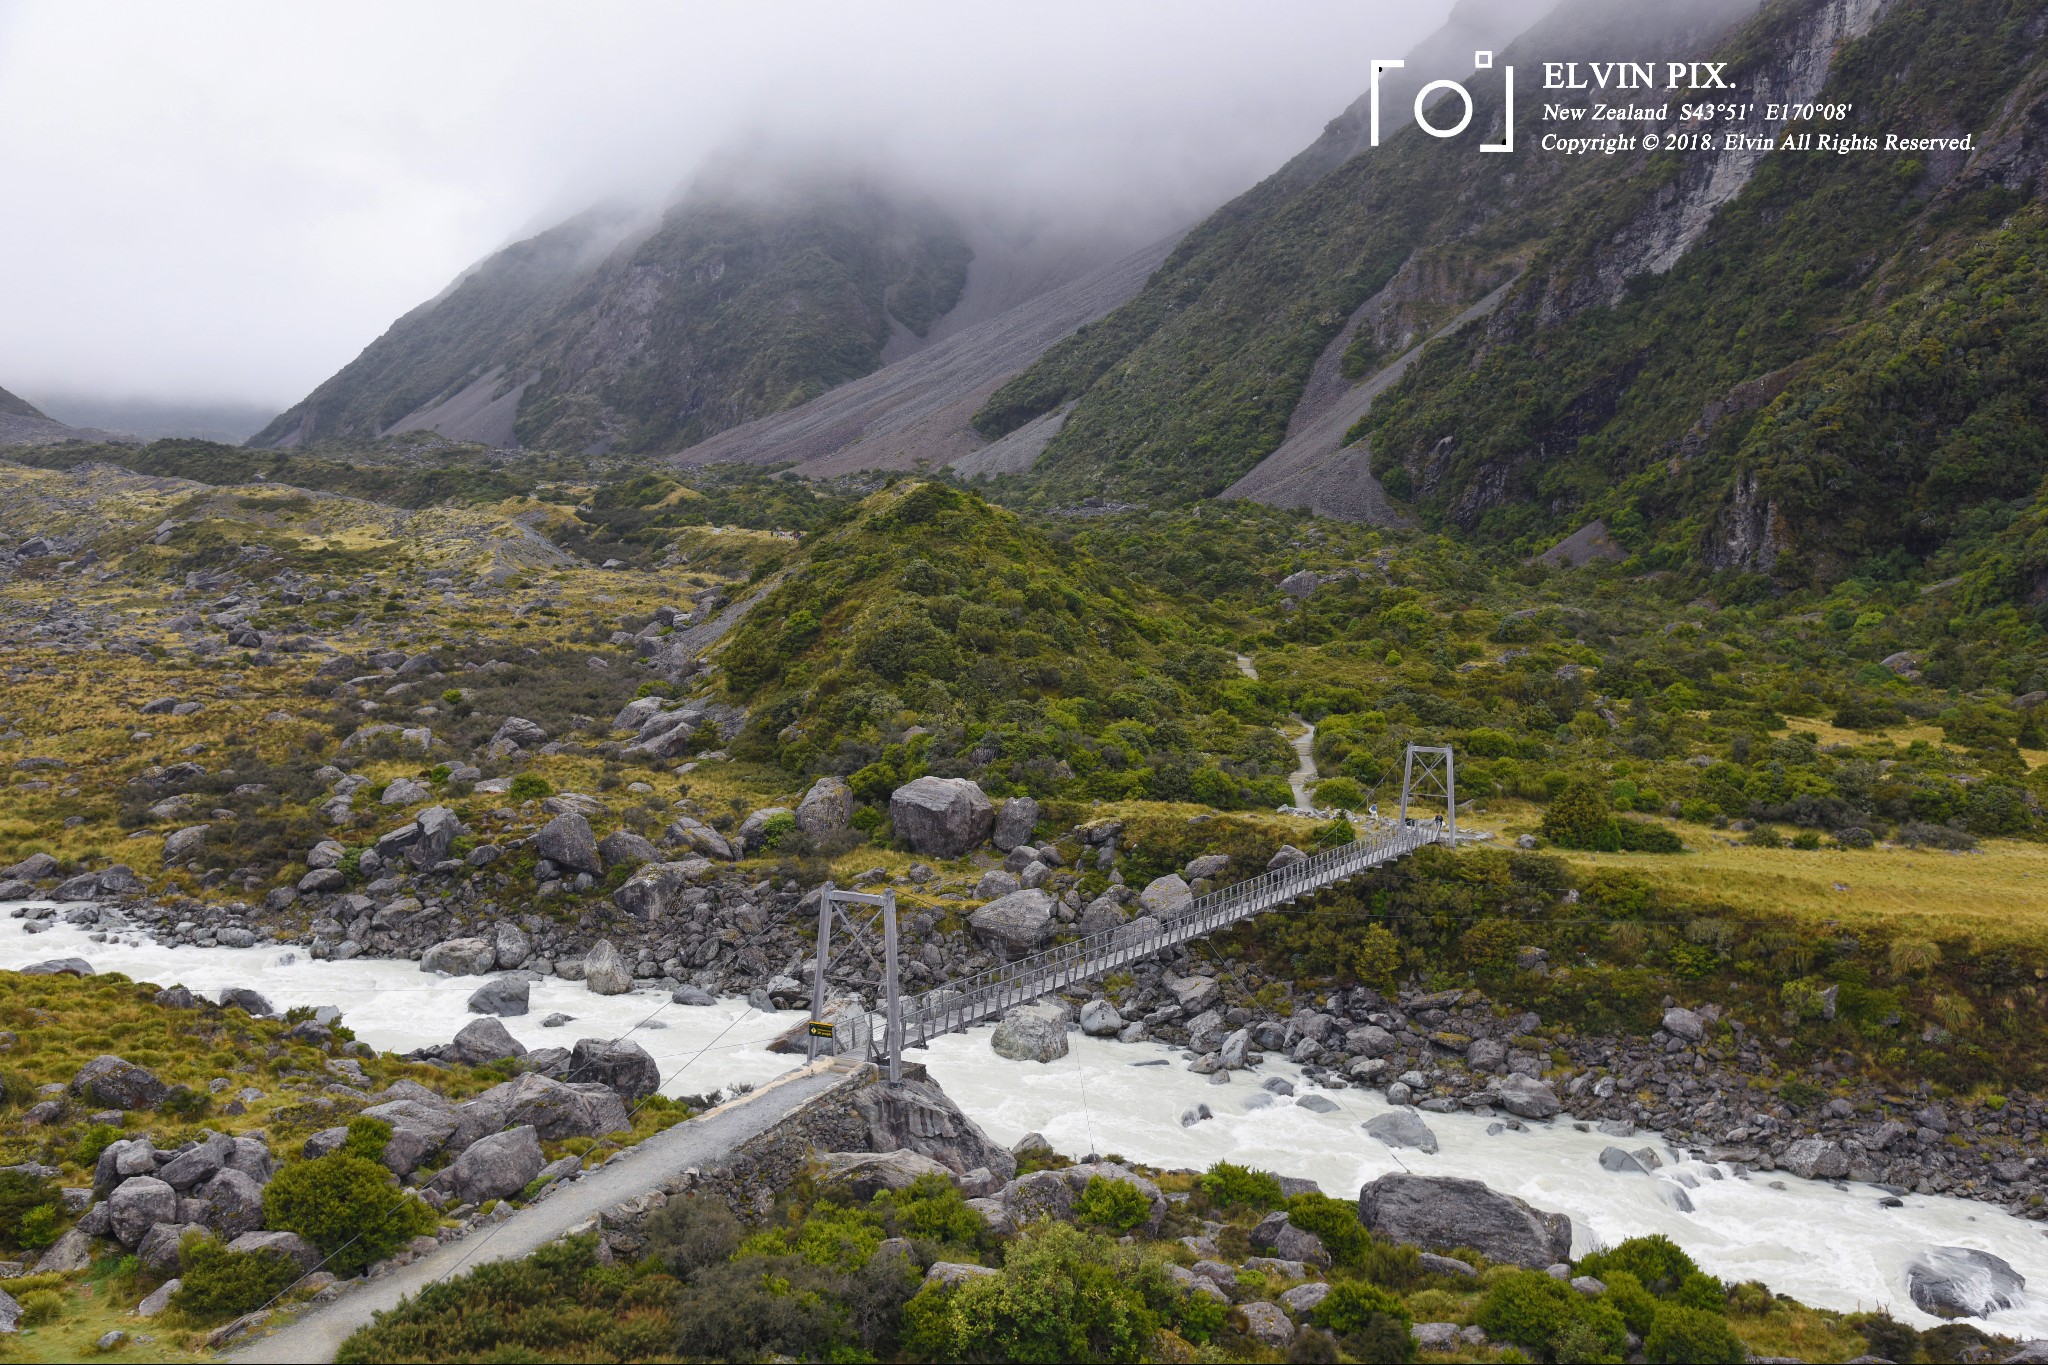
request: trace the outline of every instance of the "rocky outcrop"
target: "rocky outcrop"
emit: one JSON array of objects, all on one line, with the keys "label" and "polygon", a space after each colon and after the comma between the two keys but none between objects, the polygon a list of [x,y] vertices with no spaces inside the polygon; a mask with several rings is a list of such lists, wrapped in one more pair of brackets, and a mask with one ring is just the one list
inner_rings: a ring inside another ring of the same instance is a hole
[{"label": "rocky outcrop", "polygon": [[1360,1221],[1370,1230],[1395,1241],[1442,1253],[1469,1246],[1493,1260],[1539,1269],[1570,1258],[1572,1224],[1568,1215],[1539,1211],[1518,1198],[1497,1192],[1476,1180],[1388,1174],[1363,1187],[1358,1200]]},{"label": "rocky outcrop", "polygon": [[1005,960],[1027,955],[1043,946],[1050,934],[1054,913],[1054,900],[1045,892],[1036,888],[1015,891],[985,905],[969,916],[969,925],[978,940],[994,950]]},{"label": "rocky outcrop", "polygon": [[658,1065],[645,1049],[630,1041],[586,1038],[577,1041],[572,1050],[569,1066],[569,1080],[577,1082],[596,1083],[608,1086],[630,1105],[654,1093],[661,1079]]},{"label": "rocky outcrop", "polygon": [[72,1094],[107,1107],[127,1111],[151,1109],[169,1094],[169,1088],[152,1073],[117,1056],[103,1054],[87,1064],[76,1074],[69,1087]]},{"label": "rocky outcrop", "polygon": [[1985,1317],[1999,1310],[2021,1307],[2026,1280],[2004,1259],[1984,1251],[1953,1247],[1936,1247],[1909,1262],[1907,1269],[1908,1290],[1913,1302],[1923,1310],[1942,1318]]},{"label": "rocky outcrop", "polygon": [[977,784],[965,778],[944,778],[925,776],[900,787],[891,795],[890,812],[895,835],[916,853],[945,858],[958,857],[987,840],[993,831],[996,816],[990,801]]},{"label": "rocky outcrop", "polygon": [[535,1127],[523,1125],[484,1137],[467,1147],[447,1170],[447,1183],[463,1202],[482,1204],[486,1200],[507,1198],[524,1190],[539,1174],[545,1162]]},{"label": "rocky outcrop", "polygon": [[866,1125],[867,1146],[876,1151],[910,1150],[931,1158],[958,1175],[977,1169],[988,1169],[998,1180],[1007,1180],[1015,1172],[1016,1160],[1009,1151],[996,1143],[933,1082],[906,1080],[897,1086],[869,1085],[856,1092],[851,1103]]}]

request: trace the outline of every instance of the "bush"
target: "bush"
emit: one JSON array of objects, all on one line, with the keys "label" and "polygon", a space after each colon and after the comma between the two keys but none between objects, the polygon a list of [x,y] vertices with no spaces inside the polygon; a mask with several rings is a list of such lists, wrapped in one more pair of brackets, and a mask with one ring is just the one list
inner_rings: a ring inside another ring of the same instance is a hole
[{"label": "bush", "polygon": [[1644,1335],[1645,1358],[1654,1365],[1688,1365],[1692,1362],[1711,1361],[1740,1361],[1747,1357],[1746,1348],[1722,1315],[1676,1304],[1666,1304],[1659,1307],[1649,1332]]},{"label": "bush", "polygon": [[230,1317],[255,1310],[280,1294],[300,1277],[296,1261],[275,1251],[235,1252],[210,1238],[195,1234],[188,1236],[181,1248],[181,1285],[171,1298],[172,1305],[181,1311],[204,1317]]},{"label": "bush", "polygon": [[763,822],[759,835],[759,847],[764,850],[774,850],[797,829],[794,813],[785,810],[776,813]]},{"label": "bush", "polygon": [[357,1116],[349,1121],[340,1154],[380,1163],[382,1154],[394,1131],[390,1123],[376,1118]]},{"label": "bush", "polygon": [[1510,1341],[1560,1359],[1566,1351],[1575,1358],[1619,1357],[1626,1343],[1627,1327],[1620,1313],[1602,1300],[1588,1300],[1567,1284],[1542,1272],[1514,1271],[1497,1281],[1481,1302],[1475,1320],[1493,1339]]},{"label": "bush", "polygon": [[1657,853],[1679,853],[1684,851],[1683,841],[1675,832],[1664,826],[1650,821],[1630,818],[1619,818],[1614,821],[1620,848],[1626,851]]},{"label": "bush", "polygon": [[74,1153],[74,1163],[90,1171],[96,1164],[99,1157],[113,1142],[121,1140],[122,1134],[119,1128],[109,1124],[99,1123],[91,1126],[81,1137]]},{"label": "bush", "polygon": [[553,788],[546,779],[535,773],[522,773],[513,778],[508,791],[509,798],[515,803],[522,803],[529,800],[539,800],[553,794]]},{"label": "bush", "polygon": [[1406,1362],[1415,1359],[1416,1348],[1412,1333],[1412,1315],[1400,1299],[1377,1286],[1353,1282],[1336,1283],[1311,1315],[1314,1322],[1340,1338],[1347,1353],[1360,1360]]},{"label": "bush", "polygon": [[[1608,1286],[1603,1301],[1614,1307],[1630,1330],[1640,1336],[1647,1333],[1660,1306],[1659,1301],[1644,1286],[1636,1275],[1626,1270],[1611,1269],[1595,1276]],[[1582,1274],[1595,1274],[1582,1262],[1579,1268]]]},{"label": "bush", "polygon": [[1613,823],[1607,795],[1593,782],[1583,777],[1571,779],[1560,794],[1546,808],[1542,825],[1542,835],[1563,847],[1577,849],[1597,849],[1608,839]]},{"label": "bush", "polygon": [[905,1308],[904,1355],[910,1359],[950,1360],[1121,1361],[1150,1357],[1164,1310],[1177,1309],[1184,1296],[1168,1279],[1159,1264],[1130,1249],[1064,1224],[1053,1224],[1011,1243],[1000,1275],[973,1278],[955,1287],[934,1286],[917,1294]]},{"label": "bush", "polygon": [[1317,805],[1326,808],[1353,810],[1363,809],[1366,804],[1366,794],[1356,781],[1347,777],[1334,777],[1318,783],[1314,789],[1314,799]]},{"label": "bush", "polygon": [[1610,1249],[1593,1253],[1579,1263],[1579,1273],[1606,1281],[1613,1272],[1624,1272],[1633,1276],[1643,1288],[1660,1297],[1675,1293],[1688,1276],[1698,1273],[1698,1267],[1685,1252],[1666,1236],[1655,1234],[1627,1239]]},{"label": "bush", "polygon": [[1320,1238],[1336,1264],[1354,1267],[1360,1267],[1373,1244],[1371,1236],[1358,1219],[1356,1206],[1351,1202],[1312,1192],[1295,1196],[1287,1202],[1290,1223]]},{"label": "bush", "polygon": [[20,1325],[30,1327],[41,1326],[59,1319],[63,1314],[65,1307],[65,1297],[58,1291],[49,1289],[40,1289],[23,1293],[19,1301],[21,1309]]},{"label": "bush", "polygon": [[18,1237],[19,1245],[25,1249],[38,1250],[46,1248],[56,1241],[61,1227],[61,1215],[57,1205],[45,1203],[31,1208],[20,1219]]},{"label": "bush", "polygon": [[968,1207],[957,1186],[942,1175],[930,1174],[919,1177],[901,1192],[881,1191],[871,1205],[891,1235],[917,1240],[976,1249],[990,1240],[988,1226],[979,1213]]},{"label": "bush", "polygon": [[439,1220],[431,1207],[399,1189],[389,1170],[377,1162],[340,1152],[283,1166],[263,1192],[267,1228],[298,1233],[321,1250],[329,1269],[338,1275],[352,1274],[388,1256],[416,1236],[429,1232]]},{"label": "bush", "polygon": [[1211,1204],[1218,1208],[1244,1206],[1259,1209],[1277,1208],[1287,1203],[1277,1178],[1269,1172],[1251,1169],[1228,1162],[1217,1162],[1199,1180],[1200,1188]]},{"label": "bush", "polygon": [[1074,1204],[1072,1211],[1077,1221],[1119,1233],[1127,1232],[1146,1222],[1151,1217],[1151,1199],[1129,1181],[1092,1176]]},{"label": "bush", "polygon": [[57,1188],[49,1182],[22,1171],[0,1171],[0,1243],[10,1247],[28,1245],[22,1240],[25,1222],[36,1210],[54,1205],[59,1197]]}]

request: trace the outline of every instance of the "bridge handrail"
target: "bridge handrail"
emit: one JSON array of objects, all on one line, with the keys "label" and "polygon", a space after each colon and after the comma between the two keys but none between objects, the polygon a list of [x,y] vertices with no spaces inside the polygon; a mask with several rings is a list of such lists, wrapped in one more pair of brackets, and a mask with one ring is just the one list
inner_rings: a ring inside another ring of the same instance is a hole
[{"label": "bridge handrail", "polygon": [[[1446,842],[1446,832],[1424,823],[1375,832],[1349,843],[1213,891],[1164,916],[1142,916],[1126,924],[1064,943],[924,991],[902,1003],[903,1044],[927,1044],[933,1036],[966,1026],[1070,984],[1144,957],[1329,885],[1428,844]],[[881,1014],[871,1011],[840,1044],[851,1048],[868,1049],[887,1027]],[[1149,917],[1155,927],[1137,932],[1136,926]]]}]

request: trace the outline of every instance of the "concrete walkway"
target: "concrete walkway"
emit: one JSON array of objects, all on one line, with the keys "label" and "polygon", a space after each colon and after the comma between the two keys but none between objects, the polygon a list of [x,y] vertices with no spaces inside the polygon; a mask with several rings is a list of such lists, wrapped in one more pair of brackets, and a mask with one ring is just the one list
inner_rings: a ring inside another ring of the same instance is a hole
[{"label": "concrete walkway", "polygon": [[229,1350],[225,1359],[253,1362],[329,1362],[347,1337],[427,1286],[487,1262],[522,1258],[606,1210],[654,1190],[686,1169],[705,1167],[774,1126],[801,1105],[861,1076],[866,1067],[852,1059],[822,1061],[794,1070],[748,1094],[669,1129],[627,1150],[624,1155],[551,1193],[501,1223],[475,1231],[379,1279],[358,1282],[337,1300],[301,1313],[263,1337]]}]

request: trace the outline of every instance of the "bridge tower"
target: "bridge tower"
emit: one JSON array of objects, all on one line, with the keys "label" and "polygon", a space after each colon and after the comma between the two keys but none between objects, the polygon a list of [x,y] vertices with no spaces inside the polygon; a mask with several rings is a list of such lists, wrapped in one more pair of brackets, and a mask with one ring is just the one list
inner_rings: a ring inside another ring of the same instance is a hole
[{"label": "bridge tower", "polygon": [[1449,843],[1455,849],[1457,807],[1454,756],[1450,746],[1424,746],[1411,743],[1406,746],[1400,807],[1401,827],[1406,828],[1411,802],[1442,800],[1444,807],[1444,820]]},{"label": "bridge tower", "polygon": [[[836,1054],[846,1042],[866,1047],[871,1057],[885,1058],[887,1079],[893,1084],[901,1081],[902,1023],[898,963],[897,905],[893,888],[878,894],[841,890],[828,880],[821,886],[811,1013],[807,1041],[808,1058],[815,1061],[821,1049]],[[837,919],[850,933],[849,949],[874,927],[874,919],[857,929],[841,908],[850,904],[878,909],[883,933],[884,958],[882,990],[883,1037],[878,1044],[866,1015],[861,1020],[868,1037],[847,1039],[838,1037],[835,1026],[824,1020],[826,975],[830,960],[833,920]]]}]

